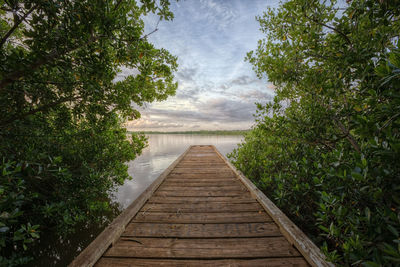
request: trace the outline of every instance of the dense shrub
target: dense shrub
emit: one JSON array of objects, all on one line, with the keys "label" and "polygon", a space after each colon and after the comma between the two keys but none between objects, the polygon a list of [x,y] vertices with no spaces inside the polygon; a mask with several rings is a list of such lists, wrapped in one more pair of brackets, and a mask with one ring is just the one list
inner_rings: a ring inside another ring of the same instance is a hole
[{"label": "dense shrub", "polygon": [[249,53],[248,58],[260,76],[265,74],[276,87],[276,96],[273,102],[263,105],[259,104],[256,123],[252,131],[246,135],[244,142],[230,156],[236,166],[260,188],[296,223],[318,244],[330,260],[340,265],[393,266],[400,264],[400,160],[400,52],[398,48],[400,10],[395,1],[350,1],[344,6],[338,6],[333,2],[292,0],[282,4],[278,10],[270,10],[258,19],[267,39],[260,42],[257,51]]},{"label": "dense shrub", "polygon": [[[128,178],[126,162],[132,160],[140,153],[146,143],[143,136],[134,134],[128,139],[124,124],[127,119],[137,119],[141,114],[135,109],[145,103],[164,99],[174,94],[177,86],[173,79],[173,72],[177,67],[176,58],[164,49],[155,48],[145,37],[143,17],[147,14],[154,13],[161,19],[171,20],[173,16],[169,9],[169,2],[148,0],[140,1],[58,1],[31,0],[25,1],[0,1],[0,211],[0,265],[21,265],[32,258],[30,249],[43,233],[47,235],[62,235],[72,230],[74,225],[96,219],[99,212],[109,209],[108,192]],[[131,69],[126,77],[118,76],[122,69]]]}]

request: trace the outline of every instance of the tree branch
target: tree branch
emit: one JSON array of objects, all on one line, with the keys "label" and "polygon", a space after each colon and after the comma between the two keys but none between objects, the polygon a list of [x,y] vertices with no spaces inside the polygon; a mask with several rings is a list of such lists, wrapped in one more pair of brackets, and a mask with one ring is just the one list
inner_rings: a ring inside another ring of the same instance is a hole
[{"label": "tree branch", "polygon": [[2,127],[11,123],[15,121],[15,120],[19,120],[39,112],[47,111],[52,108],[57,106],[68,101],[77,100],[81,97],[65,97],[58,100],[54,102],[40,106],[27,112],[20,114],[12,116],[12,117],[0,122],[0,127]]},{"label": "tree branch", "polygon": [[360,147],[355,139],[350,133],[348,129],[336,118],[334,118],[334,119],[337,124],[339,128],[351,144],[355,150],[359,153],[361,153],[361,151]]},{"label": "tree branch", "polygon": [[12,34],[26,18],[36,9],[38,5],[34,5],[23,17],[18,19],[14,24],[12,28],[1,38],[0,44],[0,48],[2,47],[7,40]]},{"label": "tree branch", "polygon": [[20,79],[21,78],[26,75],[26,71],[32,71],[42,66],[43,65],[52,61],[63,55],[70,53],[82,47],[90,44],[94,42],[100,38],[100,36],[96,36],[98,37],[93,37],[89,39],[89,41],[84,44],[80,46],[73,47],[68,50],[68,48],[62,55],[57,49],[53,49],[52,51],[42,58],[33,63],[28,67],[23,70],[20,70],[12,72],[0,81],[0,90],[16,80]]},{"label": "tree branch", "polygon": [[352,48],[353,48],[352,43],[348,36],[343,32],[336,28],[321,22],[318,20],[314,18],[310,17],[305,14],[304,15],[305,17],[317,24],[321,26],[325,27],[334,31],[342,36],[350,46]]}]

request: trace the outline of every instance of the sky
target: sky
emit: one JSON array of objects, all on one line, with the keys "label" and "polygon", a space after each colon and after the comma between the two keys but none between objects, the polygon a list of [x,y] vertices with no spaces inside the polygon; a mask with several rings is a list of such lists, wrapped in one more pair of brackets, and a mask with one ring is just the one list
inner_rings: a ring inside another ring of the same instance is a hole
[{"label": "sky", "polygon": [[[176,95],[162,102],[147,104],[139,110],[143,116],[138,120],[130,121],[126,124],[128,130],[139,131],[164,131],[230,130],[249,129],[254,123],[255,103],[265,103],[272,100],[274,94],[273,87],[265,78],[261,80],[257,78],[250,63],[244,60],[247,52],[256,49],[258,40],[263,38],[255,17],[262,14],[268,6],[273,7],[278,6],[278,1],[266,0],[183,0],[171,3],[171,10],[174,14],[174,21],[161,21],[158,25],[158,31],[150,35],[148,39],[158,48],[165,48],[172,54],[178,57],[178,70],[175,74],[175,80],[179,83]],[[154,16],[145,17],[146,33],[153,31],[157,25],[158,19]]]}]

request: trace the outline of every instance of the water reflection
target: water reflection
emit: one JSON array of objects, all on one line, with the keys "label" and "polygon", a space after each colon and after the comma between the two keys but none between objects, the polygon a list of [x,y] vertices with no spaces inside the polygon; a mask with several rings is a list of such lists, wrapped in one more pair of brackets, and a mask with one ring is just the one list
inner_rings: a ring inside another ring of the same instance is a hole
[{"label": "water reflection", "polygon": [[153,134],[148,136],[149,145],[138,158],[133,161],[128,163],[129,167],[128,172],[133,179],[128,181],[111,194],[112,201],[111,205],[112,209],[108,214],[103,214],[100,222],[94,223],[88,223],[77,226],[74,233],[64,238],[56,236],[48,236],[42,237],[40,243],[33,251],[36,256],[34,262],[30,263],[30,266],[67,266],[101,231],[125,208],[134,200],[177,158],[191,145],[215,145],[220,152],[225,155],[233,150],[241,140],[242,136],[193,135],[176,134]]},{"label": "water reflection", "polygon": [[35,255],[33,262],[29,262],[27,266],[35,266],[39,267],[46,266],[67,266],[74,258],[77,255],[85,248],[103,231],[105,227],[111,223],[113,219],[121,213],[121,209],[119,204],[110,200],[107,201],[110,202],[110,210],[104,213],[99,215],[97,220],[83,223],[76,225],[73,233],[63,237],[55,234],[49,235],[42,235],[39,241],[31,250],[32,254]]}]

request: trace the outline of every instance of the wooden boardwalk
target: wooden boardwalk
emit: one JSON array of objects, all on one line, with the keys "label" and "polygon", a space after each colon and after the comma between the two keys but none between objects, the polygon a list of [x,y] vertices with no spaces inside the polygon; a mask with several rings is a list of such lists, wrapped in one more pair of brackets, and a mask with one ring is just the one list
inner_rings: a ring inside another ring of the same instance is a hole
[{"label": "wooden boardwalk", "polygon": [[212,146],[192,146],[169,167],[147,190],[71,263],[72,266],[198,266],[329,266],[316,246],[267,198],[246,178],[240,173]]}]

